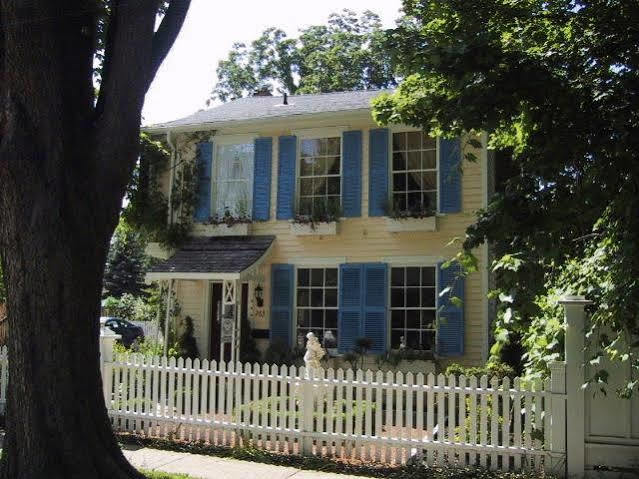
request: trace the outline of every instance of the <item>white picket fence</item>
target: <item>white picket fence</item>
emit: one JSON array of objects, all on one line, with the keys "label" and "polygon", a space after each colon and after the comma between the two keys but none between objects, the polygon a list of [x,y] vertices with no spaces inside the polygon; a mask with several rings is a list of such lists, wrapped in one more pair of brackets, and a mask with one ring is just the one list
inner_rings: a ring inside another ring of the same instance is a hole
[{"label": "white picket fence", "polygon": [[[112,361],[104,363],[105,397],[115,429],[158,437],[200,440],[219,445],[252,444],[267,450],[402,464],[414,458],[433,464],[479,465],[495,470],[550,469],[564,460],[551,461],[552,433],[563,430],[566,424],[553,428],[551,380],[525,385],[519,380],[432,375],[343,370],[313,370],[310,380],[304,368],[250,364],[229,364],[187,359],[132,356],[119,355]],[[565,399],[562,393],[554,399]]]}]

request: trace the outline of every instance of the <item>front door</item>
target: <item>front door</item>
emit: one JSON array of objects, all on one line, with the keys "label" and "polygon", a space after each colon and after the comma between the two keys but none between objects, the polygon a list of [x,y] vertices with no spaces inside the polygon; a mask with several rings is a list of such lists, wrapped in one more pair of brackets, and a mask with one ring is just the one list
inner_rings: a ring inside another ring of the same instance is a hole
[{"label": "front door", "polygon": [[211,315],[210,340],[209,357],[219,362],[220,358],[221,332],[221,319],[223,295],[222,283],[212,283],[210,286],[210,301]]}]

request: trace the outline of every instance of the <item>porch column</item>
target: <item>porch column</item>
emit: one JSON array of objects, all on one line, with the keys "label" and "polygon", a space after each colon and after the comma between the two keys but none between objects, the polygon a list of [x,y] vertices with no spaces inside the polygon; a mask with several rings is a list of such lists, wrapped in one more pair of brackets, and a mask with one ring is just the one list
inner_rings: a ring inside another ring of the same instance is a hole
[{"label": "porch column", "polygon": [[172,297],[173,279],[169,279],[168,282],[167,292],[166,311],[164,330],[164,334],[163,355],[167,357],[168,351],[168,339],[169,323],[171,315],[172,301]]}]

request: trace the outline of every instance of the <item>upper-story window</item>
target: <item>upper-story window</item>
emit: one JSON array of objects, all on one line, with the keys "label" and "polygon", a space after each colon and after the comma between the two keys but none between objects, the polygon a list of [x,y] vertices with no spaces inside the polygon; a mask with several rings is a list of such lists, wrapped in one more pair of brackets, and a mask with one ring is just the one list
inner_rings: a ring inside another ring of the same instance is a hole
[{"label": "upper-story window", "polygon": [[339,210],[341,201],[341,140],[338,136],[329,138],[302,139],[300,147],[299,180],[299,201],[298,214],[311,217],[331,215]]},{"label": "upper-story window", "polygon": [[236,217],[250,217],[252,213],[252,200],[253,180],[254,143],[217,144],[214,162],[212,200],[212,212],[219,217],[229,214]]},{"label": "upper-story window", "polygon": [[437,211],[437,140],[420,131],[411,131],[407,132],[397,132],[392,134],[392,195],[393,209],[398,212],[405,213],[412,213],[433,212]]}]

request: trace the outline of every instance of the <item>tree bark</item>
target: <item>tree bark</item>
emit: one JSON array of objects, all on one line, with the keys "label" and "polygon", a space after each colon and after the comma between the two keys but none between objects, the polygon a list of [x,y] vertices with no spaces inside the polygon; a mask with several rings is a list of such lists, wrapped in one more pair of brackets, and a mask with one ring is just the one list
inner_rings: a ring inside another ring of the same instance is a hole
[{"label": "tree bark", "polygon": [[0,0],[0,204],[0,258],[8,287],[7,302],[9,313],[9,380],[5,442],[0,467],[0,478],[131,478],[142,477],[125,459],[115,440],[104,404],[99,366],[98,322],[103,273],[109,241],[116,225],[124,192],[137,157],[140,117],[144,97],[158,66],[157,48],[166,54],[184,19],[190,0],[173,0],[176,6],[167,12],[165,32],[159,41],[153,30],[158,0],[112,1],[107,52],[109,68],[103,77],[99,106],[95,105],[92,75],[99,1]]}]

